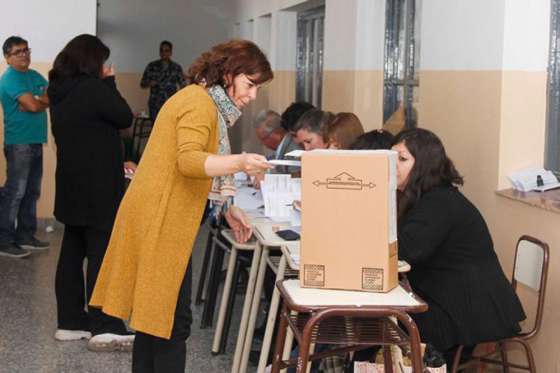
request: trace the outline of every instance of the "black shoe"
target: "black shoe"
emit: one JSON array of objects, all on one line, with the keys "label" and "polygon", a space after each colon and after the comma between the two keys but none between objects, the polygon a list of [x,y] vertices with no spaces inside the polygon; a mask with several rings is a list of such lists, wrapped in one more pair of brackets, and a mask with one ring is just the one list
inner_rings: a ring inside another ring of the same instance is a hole
[{"label": "black shoe", "polygon": [[0,245],[0,256],[3,256],[15,258],[22,258],[26,257],[30,255],[29,251],[19,247],[17,245],[13,244],[3,244],[5,245]]},{"label": "black shoe", "polygon": [[50,246],[49,242],[39,240],[34,237],[24,241],[16,242],[16,245],[24,249],[31,250],[41,250],[46,249]]}]

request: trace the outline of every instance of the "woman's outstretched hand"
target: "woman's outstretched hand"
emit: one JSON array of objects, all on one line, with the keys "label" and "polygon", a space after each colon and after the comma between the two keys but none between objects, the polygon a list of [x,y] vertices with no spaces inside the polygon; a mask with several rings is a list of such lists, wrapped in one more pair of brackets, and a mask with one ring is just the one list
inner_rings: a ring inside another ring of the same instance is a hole
[{"label": "woman's outstretched hand", "polygon": [[246,215],[243,210],[235,206],[231,206],[225,214],[225,217],[234,234],[236,241],[240,243],[245,243],[251,238],[252,234],[252,227],[250,223],[249,219]]},{"label": "woman's outstretched hand", "polygon": [[270,169],[274,168],[274,166],[270,164],[264,156],[258,154],[250,153],[244,153],[240,155],[240,170],[246,173],[251,176],[254,176],[258,174],[261,174]]}]

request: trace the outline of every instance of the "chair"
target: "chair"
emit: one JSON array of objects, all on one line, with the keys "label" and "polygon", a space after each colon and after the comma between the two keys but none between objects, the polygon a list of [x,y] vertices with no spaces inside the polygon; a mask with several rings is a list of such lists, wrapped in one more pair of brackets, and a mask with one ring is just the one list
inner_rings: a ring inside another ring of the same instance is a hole
[{"label": "chair", "polygon": [[143,139],[147,139],[150,135],[153,125],[151,119],[149,118],[139,116],[134,119],[132,131],[132,143],[131,147],[132,159],[138,162],[141,156],[142,145]]},{"label": "chair", "polygon": [[[236,286],[238,284],[242,268],[246,268],[250,266],[252,255],[247,256],[242,254],[243,252],[248,253],[254,252],[257,244],[254,240],[244,243],[237,242],[231,230],[222,230],[221,235],[225,240],[225,242],[215,239],[215,250],[222,250],[222,252],[229,252],[229,258],[219,310],[218,318],[212,346],[212,354],[217,355],[225,352],[227,340],[233,312],[233,307],[235,302]],[[208,294],[217,300],[217,285],[215,289],[216,294]],[[213,316],[213,309],[211,315]]]},{"label": "chair", "polygon": [[[501,365],[504,372],[508,373],[510,367],[530,371],[528,372],[536,373],[536,368],[534,359],[531,348],[528,341],[538,334],[541,327],[546,289],[549,258],[549,245],[531,236],[524,235],[518,240],[516,250],[512,280],[512,288],[517,292],[517,284],[521,283],[535,290],[538,294],[537,313],[531,330],[523,332],[516,336],[498,341],[496,341],[496,350],[481,356],[474,356],[469,360],[461,364],[459,363],[464,346],[459,346],[455,354],[452,370],[453,373],[463,370],[474,365],[485,364]],[[524,366],[508,362],[506,345],[516,343],[521,345],[525,352],[528,364]],[[501,359],[499,360],[488,358],[496,353],[500,354]]]}]

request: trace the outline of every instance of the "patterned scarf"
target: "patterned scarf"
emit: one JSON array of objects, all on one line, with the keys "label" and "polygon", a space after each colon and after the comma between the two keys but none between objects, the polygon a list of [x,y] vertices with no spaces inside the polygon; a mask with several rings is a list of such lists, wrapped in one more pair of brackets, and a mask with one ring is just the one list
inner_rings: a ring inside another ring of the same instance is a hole
[{"label": "patterned scarf", "polygon": [[[228,134],[228,128],[233,126],[242,113],[235,105],[222,87],[218,85],[214,85],[207,90],[213,100],[218,110],[219,142],[218,155],[231,155],[231,149]],[[209,195],[209,199],[216,203],[221,204],[229,198],[235,196],[236,189],[233,175],[213,177],[212,187]]]}]

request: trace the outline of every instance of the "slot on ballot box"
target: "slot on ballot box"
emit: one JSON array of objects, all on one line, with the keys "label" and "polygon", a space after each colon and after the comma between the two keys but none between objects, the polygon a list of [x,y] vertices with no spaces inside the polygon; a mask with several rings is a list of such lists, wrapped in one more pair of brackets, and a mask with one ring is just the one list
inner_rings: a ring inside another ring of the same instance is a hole
[{"label": "slot on ballot box", "polygon": [[364,151],[334,150],[316,150],[302,153],[302,217],[300,279],[302,287],[367,291],[372,292],[387,292],[396,287],[398,280],[398,269],[396,219],[396,169],[397,153],[389,150]]}]

